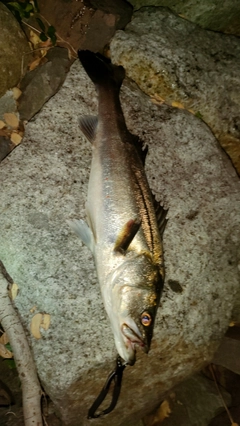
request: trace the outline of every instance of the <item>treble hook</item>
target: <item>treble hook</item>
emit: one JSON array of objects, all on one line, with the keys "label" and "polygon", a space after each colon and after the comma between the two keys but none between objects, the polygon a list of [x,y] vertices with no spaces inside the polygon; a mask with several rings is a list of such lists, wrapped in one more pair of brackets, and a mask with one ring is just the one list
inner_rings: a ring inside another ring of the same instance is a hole
[{"label": "treble hook", "polygon": [[[93,418],[97,418],[103,415],[110,413],[115,407],[117,403],[120,394],[123,371],[127,364],[122,364],[121,358],[122,357],[118,356],[116,362],[116,366],[115,370],[110,373],[99,395],[94,402],[90,408],[88,412],[88,419]],[[106,397],[109,391],[110,385],[114,380],[114,386],[112,396],[112,400],[108,408],[104,410],[98,414],[95,414],[97,410],[102,403]]]}]

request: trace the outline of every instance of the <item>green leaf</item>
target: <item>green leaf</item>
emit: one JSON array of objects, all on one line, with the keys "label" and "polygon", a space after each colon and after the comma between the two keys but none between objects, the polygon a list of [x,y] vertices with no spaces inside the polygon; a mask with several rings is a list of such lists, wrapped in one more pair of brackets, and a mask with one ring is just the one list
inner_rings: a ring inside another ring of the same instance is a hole
[{"label": "green leaf", "polygon": [[195,114],[195,116],[201,119],[203,119],[203,115],[199,112],[201,111],[197,111]]},{"label": "green leaf", "polygon": [[45,33],[45,26],[41,19],[40,18],[36,18],[36,20],[39,26],[43,33]]},{"label": "green leaf", "polygon": [[15,369],[16,367],[15,361],[12,359],[8,359],[4,360],[7,364],[10,369]]},{"label": "green leaf", "polygon": [[53,45],[57,44],[56,43],[57,39],[55,32],[56,34],[56,29],[51,25],[50,25],[47,31],[47,34],[49,38],[50,38]]},{"label": "green leaf", "polygon": [[10,2],[8,3],[7,4],[7,5],[12,7],[14,9],[18,11],[22,11],[23,9],[22,5],[21,5],[17,2]]},{"label": "green leaf", "polygon": [[33,0],[34,4],[34,5],[36,12],[39,12],[39,8],[37,0]]},{"label": "green leaf", "polygon": [[42,41],[47,41],[48,39],[48,38],[45,33],[41,32],[39,36]]},{"label": "green leaf", "polygon": [[28,3],[25,8],[25,11],[28,13],[33,12],[33,5],[30,3]]}]

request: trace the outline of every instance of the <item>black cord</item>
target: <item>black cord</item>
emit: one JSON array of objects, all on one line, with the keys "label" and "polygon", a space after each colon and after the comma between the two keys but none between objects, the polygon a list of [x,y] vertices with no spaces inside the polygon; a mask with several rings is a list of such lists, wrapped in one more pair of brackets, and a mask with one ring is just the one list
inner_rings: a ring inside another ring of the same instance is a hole
[{"label": "black cord", "polygon": [[[114,371],[110,373],[99,395],[94,402],[90,408],[88,412],[88,418],[97,418],[103,415],[110,413],[115,407],[117,403],[120,393],[121,389],[121,385],[123,373],[126,363],[123,365],[120,356],[118,356],[116,362],[116,367]],[[97,414],[96,413],[97,410],[102,403],[106,397],[109,391],[110,385],[114,380],[114,385],[111,402],[108,408],[104,410]]]}]

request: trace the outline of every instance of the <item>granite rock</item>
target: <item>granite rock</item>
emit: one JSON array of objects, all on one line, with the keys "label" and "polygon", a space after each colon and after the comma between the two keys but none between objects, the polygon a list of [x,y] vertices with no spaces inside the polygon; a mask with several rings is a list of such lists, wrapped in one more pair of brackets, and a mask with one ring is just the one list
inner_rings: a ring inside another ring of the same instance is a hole
[{"label": "granite rock", "polygon": [[[0,219],[1,223],[0,246],[0,258],[20,288],[15,304],[28,334],[42,385],[52,400],[65,425],[74,426],[88,425],[87,411],[100,391],[108,374],[113,367],[116,354],[113,337],[103,306],[92,257],[88,250],[67,227],[66,219],[85,217],[85,204],[91,157],[91,147],[78,130],[78,119],[81,114],[97,113],[96,90],[77,61],[72,67],[61,89],[43,108],[27,126],[24,142],[0,164],[1,198]],[[150,353],[146,355],[139,352],[135,366],[125,368],[121,397],[115,410],[103,419],[95,419],[95,424],[131,426],[157,406],[169,389],[210,361],[228,325],[236,292],[239,286],[238,258],[240,226],[240,182],[228,158],[207,126],[203,122],[187,111],[154,104],[134,83],[126,79],[122,91],[122,103],[128,127],[150,145],[146,163],[146,171],[150,185],[156,197],[169,209],[167,226],[164,235],[164,247],[166,270],[165,288],[156,320],[155,332]],[[52,317],[49,329],[42,332],[42,338],[37,340],[30,334],[30,322],[37,311],[47,313]]]},{"label": "granite rock", "polygon": [[30,120],[42,107],[47,100],[57,92],[65,79],[70,66],[70,62],[68,58],[68,53],[67,49],[56,47],[48,52],[46,56],[48,61],[42,65],[39,66],[32,71],[28,72],[23,79],[20,86],[22,93],[21,97],[19,99],[19,105],[18,109],[21,120]]},{"label": "granite rock", "polygon": [[191,0],[168,0],[132,0],[128,1],[134,6],[134,10],[146,6],[159,6],[168,7],[176,13],[193,22],[198,24],[204,28],[210,30],[232,34],[238,36],[240,35],[240,5],[238,0],[225,1],[223,0],[195,0],[194,2]]},{"label": "granite rock", "polygon": [[128,76],[134,80],[145,93],[162,100],[169,104],[190,110],[198,115],[208,124],[223,147],[231,158],[236,169],[240,173],[240,75],[240,40],[236,37],[204,30],[198,26],[176,15],[167,9],[151,7],[153,8],[143,8],[134,14],[131,22],[124,31],[118,31],[111,42],[111,53],[113,61],[124,66]]}]

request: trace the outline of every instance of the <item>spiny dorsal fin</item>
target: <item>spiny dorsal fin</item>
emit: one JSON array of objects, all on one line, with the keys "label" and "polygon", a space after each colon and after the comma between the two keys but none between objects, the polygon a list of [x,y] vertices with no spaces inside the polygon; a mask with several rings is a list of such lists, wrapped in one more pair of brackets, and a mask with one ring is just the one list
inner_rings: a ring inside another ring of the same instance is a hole
[{"label": "spiny dorsal fin", "polygon": [[154,195],[153,196],[153,203],[155,211],[158,227],[161,236],[162,238],[168,219],[166,218],[168,211],[168,209],[164,209],[164,208],[156,199]]},{"label": "spiny dorsal fin", "polygon": [[134,145],[138,152],[140,158],[144,167],[145,164],[145,160],[148,152],[148,146],[144,144],[144,142],[137,136],[133,135],[132,142],[133,146]]},{"label": "spiny dorsal fin", "polygon": [[83,115],[79,120],[80,129],[88,140],[92,143],[93,143],[96,133],[97,123],[98,125],[98,119],[96,116],[88,115]]},{"label": "spiny dorsal fin", "polygon": [[119,234],[115,243],[114,250],[115,252],[119,252],[123,254],[126,252],[133,239],[137,233],[141,225],[141,221],[138,219],[131,220],[133,219],[131,219],[124,225]]}]

